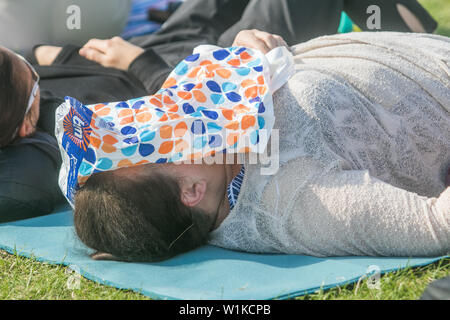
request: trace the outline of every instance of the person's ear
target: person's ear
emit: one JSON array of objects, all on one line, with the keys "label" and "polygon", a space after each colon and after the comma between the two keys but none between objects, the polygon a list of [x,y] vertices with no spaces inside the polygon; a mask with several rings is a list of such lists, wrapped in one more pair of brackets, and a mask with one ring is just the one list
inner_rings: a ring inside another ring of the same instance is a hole
[{"label": "person's ear", "polygon": [[197,205],[204,199],[206,192],[207,186],[207,182],[204,180],[200,180],[190,184],[184,183],[182,184],[181,189],[181,200],[185,205],[189,207],[193,207]]},{"label": "person's ear", "polygon": [[90,257],[94,260],[109,260],[118,261],[120,260],[113,255],[108,253],[98,252],[97,252],[90,255]]},{"label": "person's ear", "polygon": [[36,130],[36,128],[39,118],[40,112],[39,107],[40,109],[40,90],[38,90],[36,95],[35,100],[30,109],[25,116],[23,121],[20,127],[19,126],[18,136],[22,138],[32,135]]},{"label": "person's ear", "polygon": [[23,138],[28,136],[32,134],[34,130],[34,128],[31,122],[27,115],[23,121],[19,129],[18,133],[19,137]]}]

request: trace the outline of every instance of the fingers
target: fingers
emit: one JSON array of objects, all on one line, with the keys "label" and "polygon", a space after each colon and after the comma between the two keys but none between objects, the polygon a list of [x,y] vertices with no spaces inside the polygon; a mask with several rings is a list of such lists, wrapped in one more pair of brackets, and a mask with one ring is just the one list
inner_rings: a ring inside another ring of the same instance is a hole
[{"label": "fingers", "polygon": [[108,50],[112,45],[112,39],[105,40],[95,39],[91,39],[85,44],[83,48],[87,48],[94,49],[101,52],[106,53]]},{"label": "fingers", "polygon": [[288,45],[282,37],[278,35],[267,33],[268,32],[257,31],[255,35],[265,42],[267,47],[271,50],[277,47],[284,46],[288,48],[289,49]]},{"label": "fingers", "polygon": [[240,32],[237,35],[233,44],[233,46],[243,46],[256,49],[264,53],[268,52],[270,50],[268,46],[262,39],[257,36],[257,30],[244,30]]},{"label": "fingers", "polygon": [[249,46],[251,46],[259,50],[265,54],[266,53],[270,51],[270,45],[267,44],[263,39],[259,37],[255,34],[250,34],[249,38]]},{"label": "fingers", "polygon": [[289,48],[288,44],[286,42],[281,36],[277,35],[273,35],[277,42],[278,42],[278,46],[284,46]]},{"label": "fingers", "polygon": [[232,46],[244,46],[260,50],[264,54],[277,47],[284,46],[289,48],[287,44],[281,36],[272,34],[258,30],[255,29],[251,30],[244,30],[238,33]]},{"label": "fingers", "polygon": [[84,47],[80,49],[79,54],[85,58],[92,61],[96,62],[100,64],[104,64],[105,54],[105,53],[98,50],[94,48],[90,47]]},{"label": "fingers", "polygon": [[113,49],[114,45],[121,40],[123,41],[123,39],[119,37],[113,37],[115,38],[105,40],[95,39],[95,38],[90,40],[80,49],[79,54],[87,59],[98,63],[104,66],[108,66],[109,62],[108,57],[110,53]]},{"label": "fingers", "polygon": [[105,40],[95,39],[91,39],[79,50],[79,54],[85,58],[92,61],[96,62],[103,65],[104,60],[109,48],[112,46],[111,39]]},{"label": "fingers", "polygon": [[277,39],[273,35],[266,32],[261,31],[257,31],[256,33],[255,31],[255,36],[259,39],[264,42],[265,46],[270,50],[279,46]]}]

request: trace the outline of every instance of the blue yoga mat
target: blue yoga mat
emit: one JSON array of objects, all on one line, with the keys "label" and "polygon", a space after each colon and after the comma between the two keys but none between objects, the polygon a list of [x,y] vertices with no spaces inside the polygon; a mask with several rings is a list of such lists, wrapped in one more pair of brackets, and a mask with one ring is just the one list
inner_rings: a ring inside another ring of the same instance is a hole
[{"label": "blue yoga mat", "polygon": [[251,254],[226,250],[212,246],[206,246],[164,262],[154,263],[129,263],[109,261],[93,261],[87,256],[90,252],[76,237],[73,226],[72,213],[66,207],[51,215],[0,225],[0,248],[9,252],[51,263],[67,265],[88,279],[110,286],[137,291],[152,298],[171,299],[284,299],[316,291],[321,288],[326,289],[347,283],[356,281],[365,274],[371,265],[383,273],[401,268],[425,265],[438,260],[443,257],[429,258],[388,258],[354,257],[319,258],[299,255]]}]

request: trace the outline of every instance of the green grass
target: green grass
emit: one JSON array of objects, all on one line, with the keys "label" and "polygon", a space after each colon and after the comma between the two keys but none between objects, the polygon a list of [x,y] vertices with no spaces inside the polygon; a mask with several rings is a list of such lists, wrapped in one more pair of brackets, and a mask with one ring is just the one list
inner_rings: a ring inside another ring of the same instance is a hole
[{"label": "green grass", "polygon": [[[133,299],[149,299],[141,294],[130,291],[116,289],[101,285],[83,278],[79,279],[79,288],[70,289],[66,282],[74,277],[66,267],[42,263],[15,255],[11,255],[0,250],[0,300],[9,299],[118,299],[122,300]],[[444,259],[436,263],[423,267],[405,269],[382,276],[380,280],[380,289],[370,289],[367,285],[367,281],[363,280],[358,284],[351,284],[325,291],[320,290],[316,293],[296,298],[297,299],[418,299],[426,287],[433,280],[450,275],[450,259]],[[450,3],[446,0],[419,0],[439,23],[436,33],[443,35],[450,36]]]},{"label": "green grass", "polygon": [[435,33],[447,36],[450,36],[450,2],[447,0],[418,0],[428,11],[438,23],[438,27]]},{"label": "green grass", "polygon": [[[142,300],[149,298],[133,291],[116,289],[99,284],[86,279],[77,277],[66,267],[38,262],[34,259],[30,259],[0,251],[0,300],[11,299],[40,299],[51,300],[86,299],[93,300],[97,299],[108,300]],[[301,300],[348,299],[387,299],[391,300],[418,299],[428,284],[437,279],[450,275],[450,257],[430,265],[422,267],[404,269],[381,276],[380,281],[380,289],[371,289],[367,284],[367,278],[355,284],[350,284],[325,291],[319,289],[316,293],[295,298]],[[79,287],[70,287],[71,279],[79,280]]]},{"label": "green grass", "polygon": [[[135,292],[117,289],[105,286],[78,276],[66,267],[37,262],[35,259],[30,259],[0,251],[0,300],[6,300],[17,299],[26,300],[33,299],[54,300],[83,299],[93,300],[98,299],[113,300],[148,299],[147,297]],[[79,287],[75,286],[77,280],[79,280]]]},{"label": "green grass", "polygon": [[374,288],[366,278],[356,283],[334,288],[326,291],[319,289],[316,293],[296,298],[303,300],[327,300],[331,299],[336,300],[411,300],[419,298],[429,283],[433,281],[450,275],[450,258],[446,258],[430,265],[414,268],[407,268],[382,275],[379,280],[379,288]]}]

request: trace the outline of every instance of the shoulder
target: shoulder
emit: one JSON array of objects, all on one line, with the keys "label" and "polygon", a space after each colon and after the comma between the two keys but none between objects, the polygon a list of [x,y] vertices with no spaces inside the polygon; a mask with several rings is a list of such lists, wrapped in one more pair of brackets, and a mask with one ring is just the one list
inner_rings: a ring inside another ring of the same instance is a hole
[{"label": "shoulder", "polygon": [[49,213],[54,209],[54,206],[62,201],[62,194],[58,186],[58,176],[60,160],[56,142],[52,136],[39,132],[32,138],[23,139],[12,145],[5,148],[0,149],[0,222],[29,218]]}]

